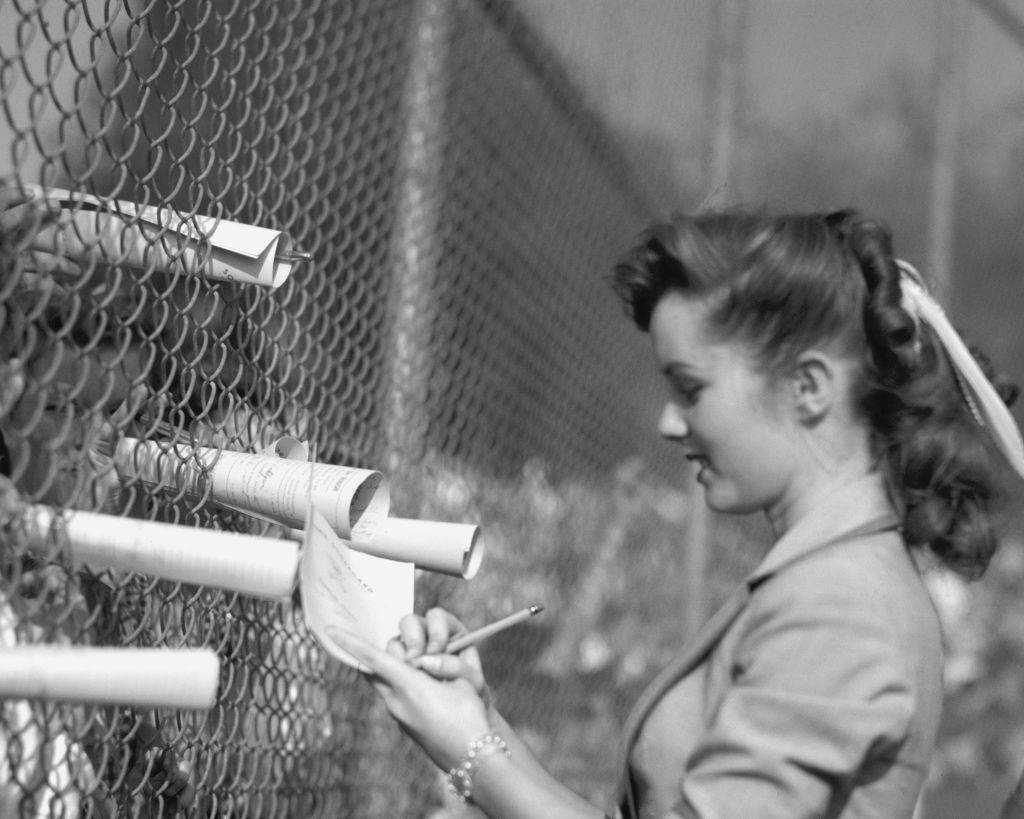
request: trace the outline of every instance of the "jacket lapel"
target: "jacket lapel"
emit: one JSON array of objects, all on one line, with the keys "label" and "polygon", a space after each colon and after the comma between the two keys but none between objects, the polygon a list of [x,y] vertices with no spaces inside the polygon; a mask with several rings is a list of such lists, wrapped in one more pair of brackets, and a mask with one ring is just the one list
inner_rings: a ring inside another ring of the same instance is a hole
[{"label": "jacket lapel", "polygon": [[670,687],[696,667],[717,643],[745,606],[749,596],[748,586],[745,582],[737,588],[722,606],[701,628],[689,642],[686,648],[666,667],[656,676],[642,694],[627,718],[623,730],[623,737],[618,756],[619,783],[615,796],[615,805],[619,802],[628,785],[628,756],[640,727],[650,711]]}]

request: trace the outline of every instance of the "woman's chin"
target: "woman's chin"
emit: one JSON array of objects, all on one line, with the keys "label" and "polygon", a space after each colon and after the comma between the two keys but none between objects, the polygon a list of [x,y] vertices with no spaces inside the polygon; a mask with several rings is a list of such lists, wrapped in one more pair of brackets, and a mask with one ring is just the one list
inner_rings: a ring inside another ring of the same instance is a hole
[{"label": "woman's chin", "polygon": [[705,492],[705,505],[712,511],[719,513],[728,513],[732,511],[730,505],[714,498],[712,494]]},{"label": "woman's chin", "polygon": [[727,492],[725,488],[713,481],[700,481],[704,491],[705,505],[711,510],[717,513],[734,514],[746,514],[757,509],[749,504],[745,504],[733,493]]},{"label": "woman's chin", "polygon": [[705,503],[707,507],[713,511],[718,512],[728,511],[728,499],[722,496],[722,494],[714,484],[705,478],[697,481],[703,489]]}]

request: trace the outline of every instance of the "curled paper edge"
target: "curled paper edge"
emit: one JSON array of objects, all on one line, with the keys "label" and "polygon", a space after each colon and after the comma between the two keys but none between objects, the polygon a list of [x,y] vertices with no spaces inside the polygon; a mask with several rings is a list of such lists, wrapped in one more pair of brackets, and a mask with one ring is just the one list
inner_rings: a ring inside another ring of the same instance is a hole
[{"label": "curled paper edge", "polygon": [[289,460],[309,461],[309,448],[307,442],[300,440],[294,436],[284,435],[275,440],[272,444],[260,450],[257,454],[267,457],[279,457]]}]

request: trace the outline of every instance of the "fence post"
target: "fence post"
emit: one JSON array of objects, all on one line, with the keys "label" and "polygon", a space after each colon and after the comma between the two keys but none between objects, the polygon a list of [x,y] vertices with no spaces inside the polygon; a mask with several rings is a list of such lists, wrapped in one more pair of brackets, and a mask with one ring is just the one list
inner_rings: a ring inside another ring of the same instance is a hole
[{"label": "fence post", "polygon": [[737,160],[740,156],[742,135],[741,110],[744,101],[745,37],[749,11],[748,0],[720,0],[712,4],[710,45],[707,72],[706,103],[708,107],[711,130],[708,146],[708,163],[710,177],[707,181],[708,196],[716,200],[724,198],[734,201],[742,198],[742,191],[738,189]]},{"label": "fence post", "polygon": [[940,295],[948,297],[951,287],[952,258],[954,245],[954,222],[956,198],[956,166],[959,141],[960,120],[963,97],[965,29],[968,19],[962,0],[941,0],[936,7],[937,36],[934,77],[935,121],[934,125],[935,141],[932,158],[931,185],[927,260],[934,287]]},{"label": "fence post", "polygon": [[384,420],[386,468],[391,475],[418,462],[426,440],[429,422],[427,399],[433,368],[430,355],[432,329],[436,324],[436,280],[439,252],[439,220],[437,212],[442,194],[442,151],[445,122],[445,88],[447,84],[447,60],[451,23],[450,0],[420,0],[413,22],[412,46],[404,104],[407,116],[399,166],[399,188],[393,254],[394,264],[389,388]]}]

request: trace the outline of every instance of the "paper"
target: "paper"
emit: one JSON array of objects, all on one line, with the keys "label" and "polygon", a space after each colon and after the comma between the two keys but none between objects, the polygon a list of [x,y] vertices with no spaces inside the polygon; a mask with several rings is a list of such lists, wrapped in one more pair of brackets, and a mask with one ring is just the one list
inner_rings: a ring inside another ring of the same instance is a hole
[{"label": "paper", "polygon": [[413,564],[384,559],[353,551],[337,536],[328,522],[316,509],[312,509],[306,530],[300,566],[300,592],[306,625],[325,649],[333,656],[351,666],[359,668],[359,663],[335,644],[327,635],[328,627],[340,627],[363,636],[370,643],[383,649],[391,638],[398,634],[398,623],[403,616],[413,611],[415,570]]},{"label": "paper", "polygon": [[[290,527],[303,526],[306,518],[307,494],[312,469],[312,502],[339,535],[349,537],[355,533],[369,538],[389,512],[390,496],[381,474],[377,471],[294,460],[278,457],[125,438],[116,447],[114,463],[122,477],[138,479],[152,486],[173,486],[199,497],[208,489],[214,502]],[[197,460],[208,468],[206,480]]]},{"label": "paper", "polygon": [[116,648],[27,645],[0,649],[0,700],[35,698],[68,702],[125,705],[157,708],[206,709],[212,707],[216,696],[219,673],[218,655],[211,649]]},{"label": "paper", "polygon": [[350,545],[354,549],[380,557],[413,563],[420,569],[444,573],[468,579],[472,578],[480,568],[483,556],[483,543],[478,525],[429,521],[389,517],[381,522],[375,531],[364,537],[354,536]]},{"label": "paper", "polygon": [[292,460],[309,461],[309,451],[307,443],[291,436],[282,436],[268,446],[259,451],[258,454],[269,457],[273,456]]},{"label": "paper", "polygon": [[[121,200],[106,200],[83,193],[25,185],[38,196],[61,206],[61,217],[53,224],[44,226],[33,239],[32,249],[83,262],[99,251],[109,263],[144,269],[151,265],[160,270],[182,269],[214,279],[256,284],[277,289],[292,272],[293,261],[277,258],[291,250],[291,239],[281,231],[200,215],[184,218],[171,208],[148,206]],[[208,258],[204,266],[199,263],[204,254]],[[203,253],[204,240],[210,249]]]},{"label": "paper", "polygon": [[153,575],[162,578],[232,591],[249,596],[277,600],[291,595],[297,575],[299,558],[297,544],[289,540],[190,527],[87,512],[69,512],[60,517],[46,506],[30,506],[26,517],[29,549],[43,557],[52,553],[53,543],[48,533],[55,518],[67,537],[72,562],[76,565],[85,565],[96,571],[111,568]]}]

